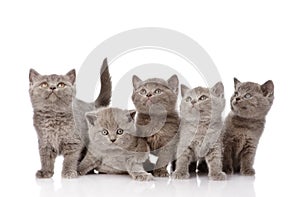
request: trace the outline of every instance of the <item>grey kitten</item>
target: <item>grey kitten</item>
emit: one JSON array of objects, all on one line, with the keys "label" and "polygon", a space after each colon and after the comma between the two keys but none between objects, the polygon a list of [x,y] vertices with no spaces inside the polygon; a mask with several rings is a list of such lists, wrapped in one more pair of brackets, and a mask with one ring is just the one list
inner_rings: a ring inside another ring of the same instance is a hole
[{"label": "grey kitten", "polygon": [[64,157],[62,173],[62,177],[67,178],[73,178],[77,177],[77,163],[82,147],[81,139],[75,131],[74,117],[72,111],[72,101],[75,95],[75,81],[76,75],[74,69],[69,72],[65,75],[41,75],[33,69],[30,69],[29,77],[30,83],[30,87],[29,91],[34,113],[33,119],[35,128],[37,132],[41,164],[41,170],[37,170],[36,177],[39,178],[49,178],[53,176],[55,158],[61,153]]},{"label": "grey kitten", "polygon": [[213,180],[222,180],[226,179],[226,175],[222,170],[222,138],[221,133],[223,124],[222,115],[225,106],[224,91],[223,83],[219,82],[209,90],[209,88],[197,87],[193,89],[190,89],[184,85],[181,85],[182,101],[181,100],[180,110],[181,122],[179,132],[179,140],[177,154],[176,170],[173,172],[172,177],[176,179],[182,179],[189,178],[189,163],[196,161],[202,162],[204,159],[208,165],[209,173],[209,178]]},{"label": "grey kitten", "polygon": [[[31,68],[29,76],[30,84],[30,95],[34,112],[34,125],[37,131],[39,142],[39,147],[42,166],[42,169],[35,174],[39,178],[49,178],[53,176],[55,159],[58,154],[62,154],[65,158],[63,168],[62,176],[66,178],[72,178],[77,176],[77,168],[78,160],[84,156],[84,148],[87,142],[84,133],[87,133],[87,127],[84,115],[80,116],[90,109],[94,109],[101,106],[106,106],[110,104],[111,90],[111,81],[107,63],[107,59],[105,59],[101,68],[101,90],[97,99],[92,103],[86,103],[75,98],[75,84],[76,74],[74,69],[65,75],[41,75],[32,69]],[[77,123],[75,127],[75,122]]]},{"label": "grey kitten", "polygon": [[[132,79],[133,83],[133,89],[132,100],[138,112],[136,124],[139,137],[140,136],[146,137],[145,138],[150,147],[151,153],[158,156],[157,162],[153,171],[154,176],[164,177],[169,176],[167,169],[167,165],[175,158],[175,139],[179,126],[179,117],[176,110],[176,106],[178,91],[178,79],[175,74],[166,81],[158,78],[153,78],[143,81],[135,75]],[[151,168],[146,170],[152,170]]]},{"label": "grey kitten", "polygon": [[225,121],[225,129],[223,142],[224,144],[224,153],[223,168],[229,175],[235,172],[250,176],[255,174],[253,167],[256,151],[259,140],[264,128],[266,116],[272,105],[274,97],[274,83],[270,80],[262,85],[256,83],[248,82],[242,83],[234,77],[235,94],[231,98],[231,111],[228,115]]},{"label": "grey kitten", "polygon": [[149,148],[145,140],[136,136],[136,133],[134,121],[135,111],[122,110],[117,108],[104,108],[97,111],[89,112],[86,115],[87,120],[89,127],[90,145],[89,143],[87,155],[80,164],[78,168],[80,174],[83,175],[87,173],[92,169],[96,168],[99,172],[106,173],[116,174],[129,173],[134,180],[145,181],[152,180],[152,175],[146,172],[143,168],[143,163],[149,158]]}]

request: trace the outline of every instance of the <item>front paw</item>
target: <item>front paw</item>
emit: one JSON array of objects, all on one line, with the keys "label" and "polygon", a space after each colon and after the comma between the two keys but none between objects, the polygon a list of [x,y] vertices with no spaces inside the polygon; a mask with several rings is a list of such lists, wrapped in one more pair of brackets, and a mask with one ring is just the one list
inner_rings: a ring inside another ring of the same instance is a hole
[{"label": "front paw", "polygon": [[249,168],[245,169],[241,169],[241,173],[240,171],[241,175],[248,176],[254,176],[255,174],[255,170],[252,168]]},{"label": "front paw", "polygon": [[190,176],[188,172],[184,172],[176,171],[172,173],[171,177],[174,179],[188,179]]},{"label": "front paw", "polygon": [[211,174],[209,175],[209,179],[215,181],[221,181],[226,180],[226,176],[227,177],[225,173],[223,172],[218,172],[220,173]]},{"label": "front paw", "polygon": [[36,178],[41,178],[39,179],[46,178],[51,178],[53,176],[54,172],[50,171],[48,171],[38,170],[36,173]]},{"label": "front paw", "polygon": [[224,167],[223,170],[227,175],[233,175],[234,173],[234,171],[232,167]]},{"label": "front paw", "polygon": [[78,177],[77,171],[73,170],[69,170],[69,171],[62,172],[62,177],[68,179],[70,179]]},{"label": "front paw", "polygon": [[153,176],[149,173],[145,173],[143,174],[134,175],[133,178],[133,179],[139,181],[152,181],[153,180]]},{"label": "front paw", "polygon": [[156,177],[168,177],[169,175],[168,171],[164,168],[162,169],[156,169],[153,171],[153,175]]}]

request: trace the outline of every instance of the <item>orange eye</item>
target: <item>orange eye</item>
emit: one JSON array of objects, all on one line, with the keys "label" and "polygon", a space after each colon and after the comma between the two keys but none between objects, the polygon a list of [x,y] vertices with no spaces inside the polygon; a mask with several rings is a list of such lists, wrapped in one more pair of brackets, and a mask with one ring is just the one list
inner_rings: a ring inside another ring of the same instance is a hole
[{"label": "orange eye", "polygon": [[65,84],[61,82],[59,83],[58,83],[57,87],[60,88],[64,88],[65,86]]},{"label": "orange eye", "polygon": [[43,88],[47,88],[48,87],[48,83],[44,82],[40,84],[40,87]]}]

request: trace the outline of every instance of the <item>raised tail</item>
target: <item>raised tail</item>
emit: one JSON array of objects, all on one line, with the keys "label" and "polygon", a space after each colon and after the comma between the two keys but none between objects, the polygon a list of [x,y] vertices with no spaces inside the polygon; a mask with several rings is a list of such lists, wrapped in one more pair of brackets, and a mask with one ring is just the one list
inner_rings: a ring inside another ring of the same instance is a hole
[{"label": "raised tail", "polygon": [[97,108],[107,106],[110,104],[112,92],[112,88],[111,77],[109,71],[107,60],[107,58],[106,57],[103,61],[100,73],[101,87],[100,93],[98,97],[95,101],[95,107]]}]

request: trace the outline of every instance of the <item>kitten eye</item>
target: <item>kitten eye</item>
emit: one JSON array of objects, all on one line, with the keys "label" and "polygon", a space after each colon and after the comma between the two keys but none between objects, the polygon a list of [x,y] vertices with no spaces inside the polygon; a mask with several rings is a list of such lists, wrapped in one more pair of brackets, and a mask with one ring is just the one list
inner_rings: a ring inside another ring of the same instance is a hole
[{"label": "kitten eye", "polygon": [[139,93],[142,95],[145,95],[146,94],[146,90],[145,89],[141,89]]},{"label": "kitten eye", "polygon": [[237,97],[238,96],[238,92],[234,92],[234,96]]},{"label": "kitten eye", "polygon": [[44,82],[40,84],[40,87],[45,88],[49,87],[48,86],[48,83],[46,82]]},{"label": "kitten eye", "polygon": [[188,97],[184,100],[187,102],[191,102],[192,98],[190,97]]},{"label": "kitten eye", "polygon": [[122,135],[124,131],[121,129],[119,129],[116,131],[117,135]]},{"label": "kitten eye", "polygon": [[57,87],[60,88],[64,88],[66,84],[62,82],[61,82],[57,84]]},{"label": "kitten eye", "polygon": [[102,135],[108,135],[108,131],[105,129],[101,131]]},{"label": "kitten eye", "polygon": [[156,89],[154,92],[154,94],[160,94],[162,91],[160,89]]},{"label": "kitten eye", "polygon": [[253,96],[249,93],[248,93],[243,97],[247,99],[248,99],[252,97]]},{"label": "kitten eye", "polygon": [[207,99],[208,97],[204,95],[203,94],[200,98],[199,96],[199,100],[201,100],[202,101]]}]

